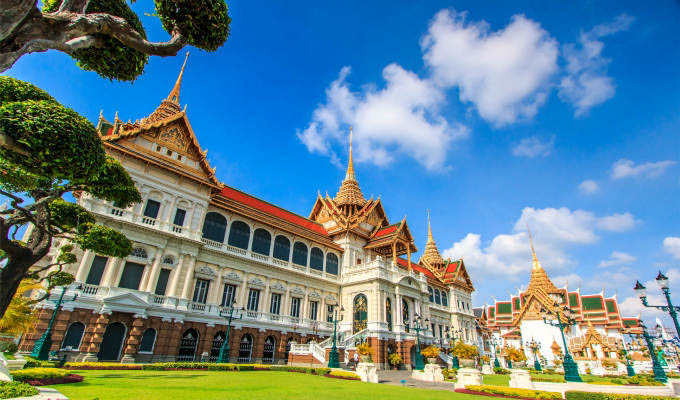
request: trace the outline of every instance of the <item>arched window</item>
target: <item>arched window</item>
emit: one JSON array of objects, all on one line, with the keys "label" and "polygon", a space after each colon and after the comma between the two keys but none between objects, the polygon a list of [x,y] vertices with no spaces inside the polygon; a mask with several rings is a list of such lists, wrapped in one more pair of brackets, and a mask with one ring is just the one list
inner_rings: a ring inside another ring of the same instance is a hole
[{"label": "arched window", "polygon": [[63,340],[61,348],[75,351],[79,350],[85,328],[84,324],[80,322],[75,322],[70,325]]},{"label": "arched window", "polygon": [[433,291],[432,287],[428,286],[429,300],[430,302],[434,302],[434,298]]},{"label": "arched window", "polygon": [[186,361],[194,361],[196,349],[199,337],[199,333],[194,329],[190,329],[185,331],[180,342],[179,352],[178,354],[177,361],[183,362]]},{"label": "arched window", "polygon": [[334,254],[329,252],[326,256],[326,272],[330,274],[337,275],[338,273],[338,259],[337,255]]},{"label": "arched window", "polygon": [[273,336],[268,336],[265,340],[264,344],[262,362],[265,363],[274,363],[276,341]]},{"label": "arched window", "polygon": [[234,221],[231,225],[228,241],[228,245],[247,250],[249,242],[250,234],[250,227],[245,223],[241,221]]},{"label": "arched window", "polygon": [[211,350],[209,360],[209,362],[216,362],[218,359],[220,351],[224,343],[225,339],[225,333],[219,330],[214,336],[213,341],[211,346]]},{"label": "arched window", "polygon": [[163,259],[163,264],[168,265],[174,265],[174,258],[171,256],[165,256]]},{"label": "arched window", "polygon": [[144,331],[139,348],[138,352],[143,353],[149,353],[153,352],[156,336],[156,332],[154,328],[149,328]]},{"label": "arched window", "polygon": [[448,307],[448,299],[446,291],[442,291],[441,294],[441,299],[442,305]]},{"label": "arched window", "polygon": [[441,298],[439,289],[434,288],[434,300],[436,304],[441,304]]},{"label": "arched window", "polygon": [[406,332],[409,332],[410,326],[409,312],[409,308],[408,304],[406,300],[402,298],[402,318]]},{"label": "arched window", "polygon": [[289,261],[290,259],[290,240],[284,236],[279,235],[275,239],[273,257],[280,260]]},{"label": "arched window", "polygon": [[307,254],[308,252],[307,247],[304,243],[296,242],[293,248],[293,255],[292,259],[293,263],[298,265],[305,266],[307,265]]},{"label": "arched window", "polygon": [[133,257],[144,259],[148,259],[148,255],[145,249],[140,247],[135,247],[137,248],[133,248],[132,252],[129,254]]},{"label": "arched window", "polygon": [[254,231],[252,247],[252,252],[262,255],[269,256],[271,243],[271,235],[266,229],[259,228]]},{"label": "arched window", "polygon": [[226,218],[220,214],[215,212],[210,212],[206,214],[206,215],[203,227],[203,237],[210,240],[222,243],[224,242],[225,232],[226,232],[227,222]]},{"label": "arched window", "polygon": [[310,257],[310,268],[320,271],[323,271],[323,264],[324,256],[322,250],[316,247],[311,248]]},{"label": "arched window", "polygon": [[367,328],[367,299],[365,295],[359,294],[354,298],[353,315],[353,333],[356,333]]},{"label": "arched window", "polygon": [[387,296],[385,305],[386,321],[388,326],[388,330],[392,332],[392,310],[391,299]]},{"label": "arched window", "polygon": [[237,359],[239,363],[247,363],[251,361],[252,351],[253,337],[249,334],[245,334],[241,339],[239,346],[239,354]]},{"label": "arched window", "polygon": [[97,357],[99,361],[116,361],[120,359],[120,356],[127,331],[126,326],[119,322],[115,322],[110,324],[106,327]]}]

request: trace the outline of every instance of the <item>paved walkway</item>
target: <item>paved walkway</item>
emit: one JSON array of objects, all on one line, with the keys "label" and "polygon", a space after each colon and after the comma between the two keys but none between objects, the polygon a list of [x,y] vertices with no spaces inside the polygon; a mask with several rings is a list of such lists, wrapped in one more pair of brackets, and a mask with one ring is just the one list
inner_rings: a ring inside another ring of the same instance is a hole
[{"label": "paved walkway", "polygon": [[[379,383],[384,384],[388,384],[411,387],[430,389],[445,390],[454,391],[454,382],[437,382],[439,383],[421,381],[411,378],[411,371],[405,370],[379,370],[378,373]],[[403,379],[406,383],[401,383]]]}]

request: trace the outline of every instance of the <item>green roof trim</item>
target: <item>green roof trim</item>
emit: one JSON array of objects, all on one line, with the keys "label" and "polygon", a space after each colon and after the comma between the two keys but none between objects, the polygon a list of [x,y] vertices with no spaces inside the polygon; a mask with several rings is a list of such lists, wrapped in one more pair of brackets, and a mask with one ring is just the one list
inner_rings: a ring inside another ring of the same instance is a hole
[{"label": "green roof trim", "polygon": [[623,320],[623,325],[626,327],[635,327],[638,325],[638,321],[634,319],[627,319]]},{"label": "green roof trim", "polygon": [[497,307],[499,315],[500,314],[511,314],[512,312],[512,307],[509,301],[508,303],[497,303]]},{"label": "green roof trim", "polygon": [[569,306],[572,307],[578,307],[578,295],[575,293],[571,293],[573,294],[569,294]]},{"label": "green roof trim", "polygon": [[520,308],[520,298],[518,297],[513,300],[513,307],[515,310],[519,310]]},{"label": "green roof trim", "polygon": [[582,309],[587,311],[596,310],[603,310],[602,300],[601,297],[582,297],[581,299],[582,305]]},{"label": "green roof trim", "polygon": [[489,311],[490,316],[493,317],[495,316],[495,308],[490,308]]},{"label": "green roof trim", "polygon": [[610,313],[615,313],[617,312],[616,307],[614,300],[606,300],[607,311]]}]

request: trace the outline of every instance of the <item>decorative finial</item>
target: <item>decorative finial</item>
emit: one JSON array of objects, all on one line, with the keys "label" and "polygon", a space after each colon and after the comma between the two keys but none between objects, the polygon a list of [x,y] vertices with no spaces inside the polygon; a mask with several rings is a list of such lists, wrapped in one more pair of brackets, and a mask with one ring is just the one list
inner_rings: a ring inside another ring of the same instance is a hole
[{"label": "decorative finial", "polygon": [[184,62],[174,87],[170,93],[168,97],[168,100],[177,104],[179,104],[180,89],[184,71],[188,58],[189,54],[188,50],[186,53]]},{"label": "decorative finial", "polygon": [[350,125],[349,146],[349,157],[348,166],[346,174],[345,180],[351,180],[355,181],[356,180],[355,175],[353,164],[353,130],[351,126]]},{"label": "decorative finial", "polygon": [[103,116],[103,109],[100,109],[99,118],[101,119],[105,118]]},{"label": "decorative finial", "polygon": [[114,117],[114,122],[118,121],[119,119],[118,114],[118,110],[116,110]]},{"label": "decorative finial", "polygon": [[431,228],[430,216],[430,212],[428,207],[427,211],[428,223],[428,242],[434,242]]},{"label": "decorative finial", "polygon": [[534,270],[540,269],[542,268],[537,258],[534,247],[533,240],[529,226],[527,224],[528,237],[529,235],[530,242],[530,246],[532,255],[533,267]]}]

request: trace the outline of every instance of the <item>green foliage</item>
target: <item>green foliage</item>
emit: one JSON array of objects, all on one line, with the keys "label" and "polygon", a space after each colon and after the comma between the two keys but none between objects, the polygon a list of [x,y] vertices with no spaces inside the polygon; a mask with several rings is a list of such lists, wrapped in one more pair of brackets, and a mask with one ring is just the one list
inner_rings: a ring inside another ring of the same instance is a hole
[{"label": "green foliage", "polygon": [[132,250],[132,243],[121,233],[112,228],[100,225],[92,225],[86,233],[77,237],[76,240],[82,249],[92,250],[96,253],[114,257],[123,258],[129,255]]},{"label": "green foliage", "polygon": [[593,392],[567,391],[565,394],[565,400],[669,400],[674,399],[673,397],[640,395],[628,394],[599,393]]},{"label": "green foliage", "polygon": [[458,339],[455,344],[451,350],[451,354],[460,358],[465,359],[472,359],[477,356],[479,352],[477,347],[473,345],[469,345]]},{"label": "green foliage", "polygon": [[37,101],[42,100],[56,102],[56,100],[45,91],[35,86],[19,80],[5,76],[0,76],[0,106],[6,103],[19,102],[30,100]]},{"label": "green foliage", "polygon": [[389,354],[388,359],[390,364],[394,366],[398,366],[398,365],[402,364],[403,361],[401,356],[397,353],[396,352],[394,353]]},{"label": "green foliage", "polygon": [[318,375],[326,375],[330,373],[332,369],[328,368],[322,367],[320,368],[314,368],[314,373]]},{"label": "green foliage", "polygon": [[348,378],[358,380],[360,380],[360,378],[357,374],[353,372],[347,371],[333,370],[335,371],[330,371],[328,375],[337,377]]},{"label": "green foliage", "polygon": [[69,273],[62,271],[52,271],[47,276],[47,280],[49,284],[50,289],[57,286],[63,286],[70,285],[75,279],[73,275]]},{"label": "green foliage", "polygon": [[32,358],[28,356],[23,357],[28,361],[24,364],[24,369],[39,368],[37,367],[48,368],[52,368],[56,366],[57,365],[53,362],[49,361],[43,361]]},{"label": "green foliage", "polygon": [[4,341],[0,342],[0,352],[6,353],[10,353],[12,354],[17,352],[18,348],[17,344],[11,341]]},{"label": "green foliage", "polygon": [[497,374],[509,374],[510,372],[510,371],[501,367],[494,367],[493,370],[494,373]]},{"label": "green foliage", "polygon": [[78,369],[132,369],[141,370],[143,365],[139,364],[124,364],[117,362],[66,362],[64,365],[65,368]]},{"label": "green foliage", "polygon": [[469,385],[464,388],[472,391],[486,393],[503,395],[504,396],[524,398],[543,399],[562,399],[561,393],[535,390],[504,387],[500,386],[480,385]]},{"label": "green foliage", "polygon": [[510,346],[504,348],[504,354],[506,358],[507,358],[514,363],[515,362],[519,362],[528,360],[527,359],[526,354],[520,349]]},{"label": "green foliage", "polygon": [[228,14],[228,7],[224,0],[154,0],[157,13],[161,20],[163,27],[168,33],[172,33],[173,27],[177,27],[182,35],[186,38],[188,43],[196,47],[209,51],[215,51],[226,41],[229,34],[229,27],[231,20]]},{"label": "green foliage", "polygon": [[438,347],[433,345],[431,345],[421,350],[421,355],[427,358],[435,358],[439,355],[440,351]]},{"label": "green foliage", "polygon": [[55,378],[62,378],[67,376],[71,374],[71,372],[67,370],[58,368],[44,368],[32,368],[20,370],[15,371],[11,373],[14,380],[25,382],[25,381],[32,380]]},{"label": "green foliage", "polygon": [[[95,216],[79,205],[74,203],[68,202],[60,198],[49,203],[50,217],[53,223],[67,230],[71,230],[77,228],[79,232],[88,230],[89,226],[95,223]],[[72,246],[71,249],[64,252],[69,252],[72,250]]]},{"label": "green foliage", "polygon": [[89,179],[85,183],[88,188],[88,192],[98,198],[114,202],[117,207],[124,208],[141,201],[141,196],[135,187],[132,179],[129,174],[121,164],[114,158],[107,156],[99,174]]},{"label": "green foliage", "polygon": [[7,399],[19,397],[28,397],[37,395],[39,392],[37,389],[27,384],[20,382],[4,382],[0,381],[0,399]]}]

